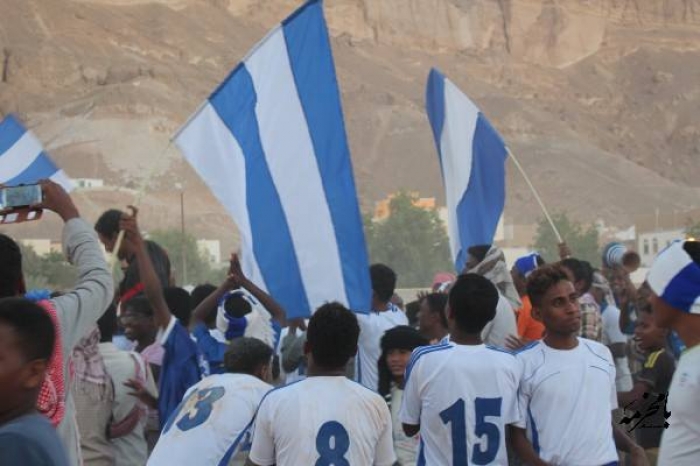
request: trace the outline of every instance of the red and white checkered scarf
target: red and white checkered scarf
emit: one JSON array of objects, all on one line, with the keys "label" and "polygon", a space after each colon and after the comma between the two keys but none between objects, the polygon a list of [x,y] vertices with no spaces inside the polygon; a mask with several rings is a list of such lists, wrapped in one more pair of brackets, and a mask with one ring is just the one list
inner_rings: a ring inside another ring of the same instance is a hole
[{"label": "red and white checkered scarf", "polygon": [[47,417],[55,427],[59,425],[65,415],[66,387],[63,369],[63,358],[62,335],[59,320],[55,309],[51,301],[47,300],[42,300],[37,303],[48,313],[54,325],[56,337],[52,356],[49,362],[48,368],[45,379],[41,387],[36,406],[38,411]]}]

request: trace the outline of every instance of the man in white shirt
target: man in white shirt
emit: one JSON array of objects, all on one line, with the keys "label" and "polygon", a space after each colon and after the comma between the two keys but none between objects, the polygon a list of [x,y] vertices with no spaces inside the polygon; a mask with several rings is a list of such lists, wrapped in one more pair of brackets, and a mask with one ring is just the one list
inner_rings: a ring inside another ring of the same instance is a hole
[{"label": "man in white shirt", "polygon": [[517,394],[520,372],[515,355],[484,344],[481,337],[482,329],[495,317],[499,294],[496,287],[487,279],[474,273],[459,276],[450,293],[447,306],[448,325],[450,330],[450,339],[447,343],[415,349],[406,371],[406,381],[400,417],[406,435],[413,436],[420,432],[423,447],[419,455],[418,464],[454,466],[470,464],[508,465],[505,441],[505,426],[519,421],[521,416],[518,409]]},{"label": "man in white shirt", "polygon": [[617,408],[617,396],[615,382],[615,368],[610,352],[604,345],[577,336],[581,322],[578,295],[566,273],[560,266],[548,265],[535,270],[528,280],[527,289],[533,308],[533,317],[543,322],[546,330],[544,338],[524,347],[517,355],[522,371],[519,392],[520,411],[526,415],[511,431],[514,449],[523,461],[532,466],[561,465],[585,465],[600,466],[617,465],[618,459],[616,448],[631,453],[631,465],[647,465],[644,450],[633,442],[612,420],[612,411]]},{"label": "man in white shirt", "polygon": [[251,450],[247,465],[252,466],[298,466],[303,465],[332,466],[391,466],[396,460],[392,440],[392,423],[389,409],[382,397],[345,377],[345,367],[357,350],[357,343],[360,330],[355,315],[338,303],[329,303],[320,307],[309,320],[305,350],[308,362],[307,379],[273,390],[261,402],[256,416]]},{"label": "man in white shirt", "polygon": [[373,264],[370,268],[370,273],[373,291],[372,300],[372,310],[367,314],[357,314],[357,319],[361,329],[358,343],[359,347],[355,364],[355,373],[357,382],[374,391],[378,390],[378,361],[381,354],[380,341],[386,331],[400,325],[408,325],[408,320],[404,312],[390,302],[394,292],[397,278],[395,272],[387,266],[382,264]]},{"label": "man in white shirt", "polygon": [[675,371],[668,394],[668,406],[663,409],[671,413],[667,420],[669,426],[662,437],[658,461],[658,466],[697,466],[700,462],[700,360],[700,243],[695,241],[675,242],[657,257],[647,277],[647,281],[653,293],[650,299],[657,325],[670,328],[676,332],[687,348],[682,354]]},{"label": "man in white shirt", "polygon": [[250,445],[251,424],[260,401],[270,389],[272,349],[260,340],[240,336],[231,342],[224,358],[226,373],[212,375],[202,380],[188,391],[179,407],[175,410],[165,425],[163,432],[148,462],[148,466],[192,466],[242,465]]},{"label": "man in white shirt", "polygon": [[593,280],[590,293],[601,308],[602,326],[602,343],[607,346],[611,353],[615,362],[616,370],[616,384],[618,392],[630,391],[633,385],[632,378],[626,351],[627,338],[620,328],[620,310],[616,307],[612,291],[607,280],[600,271],[596,271],[593,276]]},{"label": "man in white shirt", "polygon": [[131,380],[137,381],[151,394],[156,396],[157,390],[150,368],[140,354],[134,351],[126,351],[118,349],[112,342],[117,329],[117,318],[115,305],[110,307],[98,322],[100,335],[99,352],[104,362],[106,372],[110,379],[114,395],[114,399],[111,405],[111,417],[107,434],[112,447],[115,466],[142,466],[146,463],[148,456],[148,447],[146,437],[147,407],[131,394],[131,389],[125,384]]}]

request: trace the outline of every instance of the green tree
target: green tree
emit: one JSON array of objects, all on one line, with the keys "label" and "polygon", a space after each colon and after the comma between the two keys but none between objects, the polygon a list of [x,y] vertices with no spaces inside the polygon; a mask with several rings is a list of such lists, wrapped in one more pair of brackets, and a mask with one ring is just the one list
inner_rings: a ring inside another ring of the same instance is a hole
[{"label": "green tree", "polygon": [[[182,232],[177,230],[158,230],[149,234],[149,239],[154,241],[164,248],[168,252],[176,283],[181,286],[205,283],[209,282],[217,285],[223,281],[226,275],[226,269],[216,269],[212,268],[198,247],[195,237],[187,233],[183,236]],[[184,259],[186,271],[186,280],[183,271],[183,247],[184,249]]]},{"label": "green tree", "polygon": [[[574,257],[579,259],[588,261],[595,267],[600,266],[600,257],[599,236],[595,225],[589,225],[585,226],[578,222],[572,220],[564,213],[554,214],[552,218],[561,235],[570,248]],[[559,260],[559,256],[558,241],[550,225],[544,217],[538,223],[535,243],[532,247],[539,252],[547,262],[555,262]]]},{"label": "green tree", "polygon": [[39,256],[31,246],[24,246],[20,244],[23,262],[23,271],[25,278],[25,282],[28,289],[49,289],[57,291],[69,289],[75,285],[77,278],[77,271],[74,266],[68,263],[63,254],[59,252],[52,252],[43,256]]},{"label": "green tree", "polygon": [[686,237],[695,239],[700,241],[700,222],[695,222],[691,219],[688,219],[686,223],[685,233]]},{"label": "green tree", "polygon": [[390,214],[387,219],[373,222],[369,216],[364,217],[365,230],[369,256],[371,263],[381,262],[393,268],[398,276],[398,287],[424,287],[429,286],[435,273],[442,271],[452,271],[454,268],[450,258],[448,238],[445,227],[435,210],[427,210],[414,206],[415,196],[402,191],[390,201]]}]

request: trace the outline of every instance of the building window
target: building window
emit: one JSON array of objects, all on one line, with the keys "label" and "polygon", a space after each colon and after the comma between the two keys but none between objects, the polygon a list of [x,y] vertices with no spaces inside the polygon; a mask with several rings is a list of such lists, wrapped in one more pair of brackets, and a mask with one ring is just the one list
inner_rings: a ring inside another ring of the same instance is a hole
[{"label": "building window", "polygon": [[658,254],[658,242],[657,238],[653,238],[653,254]]},{"label": "building window", "polygon": [[643,246],[643,254],[645,255],[649,255],[649,241],[648,239],[644,239]]}]

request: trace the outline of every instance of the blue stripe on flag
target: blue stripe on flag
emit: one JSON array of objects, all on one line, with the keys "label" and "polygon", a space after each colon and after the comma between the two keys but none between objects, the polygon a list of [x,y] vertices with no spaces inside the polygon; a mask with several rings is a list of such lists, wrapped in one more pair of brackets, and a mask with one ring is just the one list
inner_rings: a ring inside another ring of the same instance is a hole
[{"label": "blue stripe on flag", "polygon": [[0,157],[8,150],[26,133],[26,129],[11,115],[8,115],[0,124]]},{"label": "blue stripe on flag", "polygon": [[246,166],[246,197],[255,257],[269,293],[277,299],[290,314],[309,309],[309,304],[303,291],[304,287],[288,224],[264,154],[255,110],[257,98],[253,82],[248,70],[241,63],[210,98],[211,105],[236,139],[244,154]]},{"label": "blue stripe on flag", "polygon": [[479,112],[475,133],[473,138],[472,169],[468,187],[457,207],[457,217],[459,221],[459,231],[461,248],[456,259],[456,267],[460,272],[466,263],[467,255],[467,250],[470,246],[491,244],[505,203],[505,160],[507,156],[507,151],[504,143],[500,136],[483,115]]},{"label": "blue stripe on flag", "polygon": [[[437,70],[433,68],[429,73],[428,82],[426,90],[426,108],[434,138],[439,154],[440,152],[441,139],[444,124],[445,110],[444,76]],[[442,155],[439,158],[442,170]]]},{"label": "blue stripe on flag", "polygon": [[317,0],[312,0],[283,22],[283,30],[294,80],[307,123],[326,199],[334,228],[346,294],[351,310],[369,310],[371,299],[367,252],[347,141],[336,75],[321,2]]},{"label": "blue stripe on flag", "polygon": [[5,182],[6,185],[13,186],[23,184],[33,184],[43,179],[47,179],[54,175],[59,170],[45,152],[41,152],[28,167],[15,177]]}]

